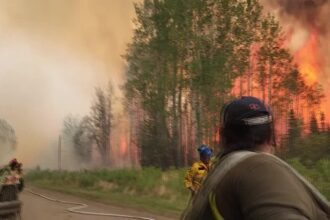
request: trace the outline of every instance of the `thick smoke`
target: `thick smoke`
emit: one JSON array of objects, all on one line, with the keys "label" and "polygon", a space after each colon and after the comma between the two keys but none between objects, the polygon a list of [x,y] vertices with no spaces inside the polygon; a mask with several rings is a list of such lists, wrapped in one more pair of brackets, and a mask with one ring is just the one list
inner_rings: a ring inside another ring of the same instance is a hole
[{"label": "thick smoke", "polygon": [[281,16],[288,16],[293,18],[304,26],[306,26],[309,28],[315,28],[322,34],[327,34],[329,30],[328,13],[330,1],[328,0],[279,0],[275,1],[268,1],[273,3],[275,7],[279,8],[279,12]]},{"label": "thick smoke", "polygon": [[[50,167],[56,167],[57,161],[57,140],[62,128],[64,117],[70,113],[82,116],[88,114],[96,86],[106,86],[109,80],[113,82],[118,95],[120,85],[124,82],[123,73],[125,63],[121,57],[125,52],[126,44],[130,42],[132,35],[134,13],[133,0],[90,1],[86,0],[32,0],[28,1],[12,0],[0,0],[0,118],[10,121],[16,132],[18,142],[16,156],[27,166],[34,166],[38,164]],[[70,151],[63,155],[64,159],[70,161]]]}]

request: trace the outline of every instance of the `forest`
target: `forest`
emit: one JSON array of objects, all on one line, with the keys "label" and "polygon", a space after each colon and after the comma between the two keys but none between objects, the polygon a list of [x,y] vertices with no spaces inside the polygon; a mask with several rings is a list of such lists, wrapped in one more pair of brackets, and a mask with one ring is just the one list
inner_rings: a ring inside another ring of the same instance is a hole
[{"label": "forest", "polygon": [[276,120],[277,146],[278,153],[286,157],[302,157],[304,161],[315,161],[329,154],[329,142],[330,130],[320,106],[325,96],[319,83],[309,81],[300,70],[285,44],[285,35],[279,23],[273,15],[264,12],[263,8],[257,0],[242,1],[234,0],[192,0],[189,5],[182,0],[146,1],[135,5],[137,16],[133,41],[129,46],[125,57],[128,64],[126,75],[127,81],[124,86],[127,110],[130,116],[131,142],[139,149],[141,165],[159,167],[163,169],[186,166],[194,160],[196,147],[204,142],[217,150],[219,149],[219,133],[221,109],[225,103],[236,97],[253,95],[260,98],[270,106]]}]

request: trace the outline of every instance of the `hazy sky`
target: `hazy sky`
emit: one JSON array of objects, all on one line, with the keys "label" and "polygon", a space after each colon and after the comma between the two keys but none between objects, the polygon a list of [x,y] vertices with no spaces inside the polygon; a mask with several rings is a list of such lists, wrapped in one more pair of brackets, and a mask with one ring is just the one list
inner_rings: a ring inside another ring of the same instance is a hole
[{"label": "hazy sky", "polygon": [[126,44],[130,42],[132,35],[134,13],[133,0],[31,0],[27,1],[13,0],[0,0],[0,117],[8,121],[15,128],[18,141],[16,156],[28,165],[35,165],[46,161],[50,163],[56,163],[56,142],[62,126],[62,119],[70,113],[74,115],[83,115],[88,113],[95,86],[103,86],[110,80],[117,86],[123,83],[123,74],[124,62],[121,57],[125,52]]}]

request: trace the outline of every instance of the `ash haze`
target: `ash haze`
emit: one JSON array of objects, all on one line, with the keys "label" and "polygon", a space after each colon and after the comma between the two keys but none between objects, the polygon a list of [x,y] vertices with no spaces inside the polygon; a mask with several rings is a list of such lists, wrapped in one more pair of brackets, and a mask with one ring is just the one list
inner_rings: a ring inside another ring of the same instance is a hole
[{"label": "ash haze", "polygon": [[17,144],[16,152],[12,155],[7,155],[1,165],[14,155],[23,162],[25,167],[31,167],[39,164],[44,167],[57,167],[57,138],[61,131],[64,117],[69,114],[79,115],[83,116],[88,113],[96,86],[106,86],[109,80],[113,83],[118,96],[120,85],[124,82],[123,73],[126,64],[121,57],[125,52],[126,46],[132,36],[134,12],[133,0],[100,0],[96,1],[80,0],[31,0],[27,1],[13,0],[0,0],[0,118],[5,119],[16,130]]}]

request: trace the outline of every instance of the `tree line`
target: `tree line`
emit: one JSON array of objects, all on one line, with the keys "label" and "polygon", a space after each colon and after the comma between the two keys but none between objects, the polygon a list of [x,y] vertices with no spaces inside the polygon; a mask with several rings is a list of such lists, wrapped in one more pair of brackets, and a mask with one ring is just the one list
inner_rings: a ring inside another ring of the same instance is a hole
[{"label": "tree line", "polygon": [[[330,141],[330,126],[326,124],[325,114],[321,112],[318,118],[314,113],[310,118],[309,124],[304,125],[301,118],[297,117],[293,110],[289,111],[288,124],[288,130],[287,134],[283,136],[282,145],[285,151],[279,152],[281,156],[288,159],[299,159],[301,163],[308,167],[312,167],[316,165],[319,161],[326,160],[330,160],[330,149],[329,145]],[[307,128],[308,132],[304,132]]]},{"label": "tree line", "polygon": [[292,113],[301,118],[306,115],[307,111],[316,113],[323,97],[322,88],[317,84],[309,84],[304,78],[285,45],[284,34],[277,20],[270,14],[265,14],[258,0],[192,0],[188,2],[183,0],[146,0],[135,5],[136,15],[134,36],[125,56],[128,66],[126,73],[127,80],[124,86],[127,110],[131,121],[130,143],[139,149],[141,165],[160,167],[166,169],[172,166],[179,167],[191,163],[194,158],[195,149],[199,144],[206,143],[216,148],[219,142],[220,110],[225,103],[237,95],[251,95],[258,96],[270,105],[276,118],[281,131],[289,130],[289,118]]},{"label": "tree line", "polygon": [[113,118],[112,112],[114,99],[112,87],[110,83],[107,90],[99,88],[99,87],[95,89],[95,95],[90,108],[90,113],[81,118],[70,115],[65,118],[63,122],[63,129],[62,133],[65,140],[69,142],[69,146],[73,147],[75,155],[79,161],[87,163],[92,159],[92,154],[93,148],[100,156],[101,160],[101,164],[107,166],[111,165],[110,160],[111,141],[111,137]]}]

